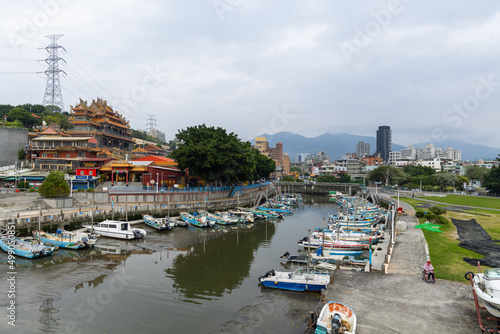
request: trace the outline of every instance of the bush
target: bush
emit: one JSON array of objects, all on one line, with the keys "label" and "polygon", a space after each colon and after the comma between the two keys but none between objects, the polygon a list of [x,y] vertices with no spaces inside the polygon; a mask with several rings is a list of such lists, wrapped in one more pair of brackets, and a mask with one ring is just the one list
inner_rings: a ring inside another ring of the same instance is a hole
[{"label": "bush", "polygon": [[29,189],[30,187],[30,185],[28,181],[20,181],[19,183],[18,181],[17,188],[24,189]]},{"label": "bush", "polygon": [[37,192],[37,190],[33,187],[29,189],[29,192]]},{"label": "bush", "polygon": [[80,188],[76,190],[78,191],[76,192],[82,192],[85,190],[81,188]]},{"label": "bush", "polygon": [[94,188],[89,188],[85,191],[90,192],[94,192]]},{"label": "bush", "polygon": [[423,215],[426,214],[422,211],[416,211],[415,215],[417,218],[421,218],[425,216]]},{"label": "bush", "polygon": [[435,219],[436,217],[435,215],[431,213],[426,213],[428,214],[424,214],[424,218],[428,220],[429,221],[431,221]]},{"label": "bush", "polygon": [[442,225],[444,225],[448,224],[448,219],[446,217],[442,216],[437,216],[435,219],[435,223]]},{"label": "bush", "polygon": [[430,208],[430,211],[434,214],[438,216],[441,215],[446,214],[446,210],[443,208],[438,206],[434,206]]}]

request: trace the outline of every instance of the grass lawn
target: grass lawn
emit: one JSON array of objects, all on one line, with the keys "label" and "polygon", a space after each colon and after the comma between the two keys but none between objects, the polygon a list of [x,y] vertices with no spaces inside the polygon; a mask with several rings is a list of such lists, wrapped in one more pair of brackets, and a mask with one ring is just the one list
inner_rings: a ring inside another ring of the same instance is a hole
[{"label": "grass lawn", "polygon": [[[464,257],[475,258],[482,258],[482,255],[458,246],[459,242],[456,228],[451,222],[451,218],[465,220],[474,219],[489,233],[492,238],[500,240],[500,215],[500,211],[495,211],[483,209],[470,209],[472,210],[448,211],[445,215],[449,222],[441,227],[443,233],[439,233],[423,230],[424,235],[428,244],[430,256],[432,262],[438,279],[444,279],[462,282],[467,282],[463,275],[468,271],[477,272],[477,267],[470,265],[463,260]],[[413,206],[415,210],[428,211],[424,209],[419,209],[419,204],[428,204],[427,202],[409,198],[402,198],[403,201]],[[437,206],[448,206],[451,204],[461,204],[452,201],[447,195],[448,199],[447,204]],[[446,197],[440,198],[434,200],[443,202]],[[500,208],[500,199],[496,199],[497,203],[496,206]],[[425,218],[419,218],[420,223],[425,222]],[[468,204],[474,206],[480,206],[482,205]],[[461,196],[452,196],[455,197],[463,197]],[[495,199],[486,198],[489,200]]]},{"label": "grass lawn", "polygon": [[485,208],[489,208],[500,209],[500,198],[490,197],[467,196],[463,195],[446,195],[448,196],[440,197],[429,196],[421,197],[425,199],[448,204],[466,205]]}]

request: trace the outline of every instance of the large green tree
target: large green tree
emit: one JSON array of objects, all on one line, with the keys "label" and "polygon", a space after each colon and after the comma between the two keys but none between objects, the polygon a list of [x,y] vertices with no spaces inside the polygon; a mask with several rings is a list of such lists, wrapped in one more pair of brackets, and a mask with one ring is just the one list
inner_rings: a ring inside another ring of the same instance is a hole
[{"label": "large green tree", "polygon": [[253,180],[258,175],[256,166],[257,155],[249,142],[242,142],[235,133],[227,133],[223,128],[208,127],[204,124],[190,127],[184,130],[180,130],[176,136],[180,141],[178,147],[171,154],[171,158],[177,161],[179,167],[183,170],[189,169],[190,175],[201,177],[208,182],[213,182],[218,184],[229,185],[237,182]]},{"label": "large green tree", "polygon": [[70,192],[70,188],[66,180],[62,171],[58,171],[54,172],[50,172],[45,179],[43,183],[38,189],[38,191],[42,197],[51,198],[63,198],[68,196]]},{"label": "large green tree", "polygon": [[368,177],[369,181],[379,181],[385,183],[388,178],[390,186],[396,184],[401,185],[408,179],[408,175],[404,172],[402,168],[400,168],[389,166],[381,166],[369,172]]},{"label": "large green tree", "polygon": [[260,153],[257,149],[253,149],[256,167],[254,178],[254,180],[258,180],[264,178],[264,179],[268,179],[269,178],[271,173],[273,173],[276,169],[276,164],[274,160]]},{"label": "large green tree", "polygon": [[470,180],[473,182],[476,181],[482,181],[485,176],[489,173],[488,169],[484,167],[475,165],[470,165],[472,166],[467,166],[466,169],[465,176]]},{"label": "large green tree", "polygon": [[491,192],[496,193],[496,194],[500,193],[500,167],[493,166],[488,174],[484,177],[483,184],[484,187]]},{"label": "large green tree", "polygon": [[445,172],[440,172],[434,175],[434,176],[436,180],[436,184],[441,188],[439,189],[444,189],[449,186],[451,186],[457,182],[457,178],[456,175]]}]

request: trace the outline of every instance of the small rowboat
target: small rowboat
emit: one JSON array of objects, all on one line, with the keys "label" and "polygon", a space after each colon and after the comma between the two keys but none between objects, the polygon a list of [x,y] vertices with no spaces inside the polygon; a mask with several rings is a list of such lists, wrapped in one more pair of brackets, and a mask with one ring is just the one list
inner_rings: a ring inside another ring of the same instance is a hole
[{"label": "small rowboat", "polygon": [[324,305],[318,317],[316,327],[315,334],[355,334],[357,321],[356,316],[352,309],[340,303],[332,301]]}]

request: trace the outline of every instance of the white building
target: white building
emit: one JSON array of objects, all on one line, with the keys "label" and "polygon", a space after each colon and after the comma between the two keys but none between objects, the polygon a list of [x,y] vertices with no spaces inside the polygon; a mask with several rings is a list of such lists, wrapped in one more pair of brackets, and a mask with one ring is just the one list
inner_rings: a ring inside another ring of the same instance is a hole
[{"label": "white building", "polygon": [[359,158],[366,157],[370,155],[370,144],[362,141],[361,141],[357,143],[356,148],[356,156]]},{"label": "white building", "polygon": [[401,160],[401,152],[395,151],[390,151],[389,154],[389,161],[388,159],[389,165],[395,165],[397,161]]},{"label": "white building", "polygon": [[430,167],[437,171],[441,171],[442,169],[443,163],[441,159],[431,159],[427,160],[419,160],[414,164],[426,167]]}]

